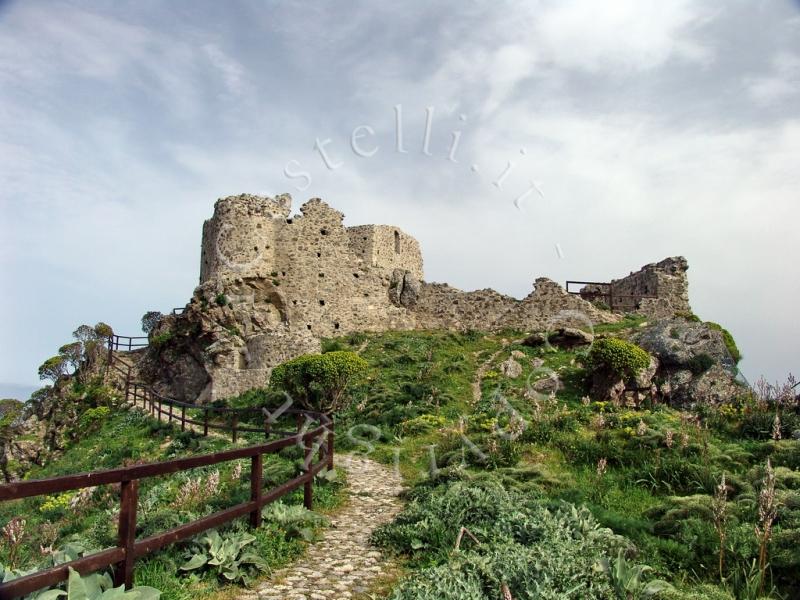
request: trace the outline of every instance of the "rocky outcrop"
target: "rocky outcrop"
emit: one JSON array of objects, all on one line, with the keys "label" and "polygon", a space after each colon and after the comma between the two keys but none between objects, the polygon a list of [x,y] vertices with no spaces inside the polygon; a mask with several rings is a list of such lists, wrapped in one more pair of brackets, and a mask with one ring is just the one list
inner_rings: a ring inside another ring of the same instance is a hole
[{"label": "rocky outcrop", "polygon": [[505,376],[511,379],[515,379],[521,375],[523,370],[521,366],[512,356],[505,361],[500,364],[500,372]]},{"label": "rocky outcrop", "polygon": [[544,332],[535,332],[524,339],[522,344],[527,346],[536,347],[548,343],[554,346],[567,349],[589,345],[593,342],[594,338],[593,334],[574,327],[559,327],[552,331]]},{"label": "rocky outcrop", "polygon": [[656,356],[665,368],[676,370],[690,370],[693,363],[699,356],[706,355],[712,358],[714,362],[732,374],[736,374],[736,364],[727,349],[721,332],[701,322],[694,322],[683,319],[672,319],[659,321],[645,328],[633,336],[632,340],[647,351]]},{"label": "rocky outcrop", "polygon": [[619,404],[626,404],[638,406],[653,392],[654,381],[659,367],[659,361],[651,355],[649,365],[630,379],[626,379],[607,370],[598,370],[592,373],[590,393],[592,397],[609,401]]},{"label": "rocky outcrop", "polygon": [[746,390],[736,379],[737,372],[736,363],[727,348],[721,331],[704,323],[677,318],[658,321],[636,333],[631,339],[657,358],[660,364],[655,378],[659,383],[659,392],[670,403],[679,406],[702,404],[717,404],[731,401]]},{"label": "rocky outcrop", "polygon": [[391,282],[389,288],[389,299],[395,306],[408,308],[412,308],[416,305],[419,298],[421,287],[421,283],[412,272],[395,269],[393,272]]},{"label": "rocky outcrop", "polygon": [[201,403],[212,401],[252,388],[266,386],[273,367],[299,354],[320,351],[319,340],[304,328],[291,328],[288,320],[286,301],[278,286],[263,278],[238,278],[231,281],[211,281],[198,287],[192,299],[182,314],[165,316],[151,333],[147,352],[137,366],[138,374],[159,393],[170,398]]}]

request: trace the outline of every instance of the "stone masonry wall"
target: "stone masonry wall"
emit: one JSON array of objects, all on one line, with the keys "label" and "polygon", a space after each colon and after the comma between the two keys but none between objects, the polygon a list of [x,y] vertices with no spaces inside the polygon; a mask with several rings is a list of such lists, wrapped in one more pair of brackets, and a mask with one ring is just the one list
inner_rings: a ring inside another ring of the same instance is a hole
[{"label": "stone masonry wall", "polygon": [[[632,272],[629,276],[611,282],[611,290],[614,297],[614,310],[624,312],[639,311],[649,314],[654,311],[669,313],[669,308],[665,309],[664,300],[671,308],[671,312],[691,312],[688,295],[688,281],[686,274],[688,263],[684,257],[679,256],[665,259],[659,262],[646,265],[636,272]],[[655,296],[655,299],[647,299],[642,296]],[[659,302],[653,302],[656,298]]]},{"label": "stone masonry wall", "polygon": [[226,274],[241,276],[266,276],[272,271],[275,261],[275,242],[278,228],[287,221],[291,207],[291,198],[288,194],[278,196],[273,199],[243,194],[233,200],[229,198],[218,200],[215,204],[213,217],[204,223],[201,252],[200,283]]},{"label": "stone masonry wall", "polygon": [[423,264],[421,251],[417,240],[395,227],[382,225],[364,225],[347,228],[351,247],[356,254],[364,259],[370,266],[393,270],[400,269],[410,272],[419,279],[423,278]]}]

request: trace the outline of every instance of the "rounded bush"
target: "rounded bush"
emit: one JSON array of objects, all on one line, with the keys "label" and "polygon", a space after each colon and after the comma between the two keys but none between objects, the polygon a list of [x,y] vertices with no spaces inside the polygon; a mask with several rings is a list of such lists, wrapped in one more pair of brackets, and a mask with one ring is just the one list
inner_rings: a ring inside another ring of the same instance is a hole
[{"label": "rounded bush", "polygon": [[607,370],[623,378],[633,378],[641,371],[650,365],[650,356],[644,349],[630,342],[617,338],[602,338],[595,341],[588,355],[589,366],[594,370]]},{"label": "rounded bush", "polygon": [[367,362],[355,353],[347,351],[334,351],[323,354],[306,354],[278,365],[272,372],[271,383],[276,387],[286,392],[294,400],[307,409],[330,413],[342,410],[348,403],[347,389],[354,379],[363,373],[367,367]]}]

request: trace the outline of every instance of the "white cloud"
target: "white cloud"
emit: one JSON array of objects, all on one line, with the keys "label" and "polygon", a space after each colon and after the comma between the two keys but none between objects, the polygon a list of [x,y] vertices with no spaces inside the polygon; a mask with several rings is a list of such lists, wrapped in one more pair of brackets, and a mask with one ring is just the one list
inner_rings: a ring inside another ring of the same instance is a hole
[{"label": "white cloud", "polygon": [[770,71],[763,76],[745,78],[744,83],[747,92],[756,103],[767,106],[795,98],[800,99],[800,55],[783,52],[772,58]]},{"label": "white cloud", "polygon": [[709,48],[689,36],[689,27],[706,19],[697,4],[686,1],[661,2],[657,0],[615,0],[611,2],[594,2],[590,0],[550,4],[548,9],[531,11],[531,19],[534,30],[530,36],[531,43],[542,45],[544,56],[556,66],[617,75],[629,71],[646,71],[660,66],[673,58],[694,62],[706,62],[712,57]]},{"label": "white cloud", "polygon": [[[689,257],[692,301],[701,316],[721,321],[740,339],[749,375],[781,376],[798,359],[790,341],[800,335],[792,304],[800,290],[784,273],[800,250],[792,228],[798,220],[796,158],[800,153],[800,103],[789,103],[797,89],[797,37],[781,38],[765,26],[753,30],[746,5],[737,13],[686,1],[545,2],[494,4],[356,4],[346,13],[334,5],[277,5],[269,10],[203,4],[177,18],[168,4],[155,14],[132,5],[103,11],[78,1],[69,6],[13,3],[0,20],[0,196],[6,218],[1,225],[4,277],[25,293],[3,296],[4,336],[20,341],[16,354],[0,362],[3,378],[29,382],[37,364],[82,321],[108,320],[121,330],[133,331],[146,308],[166,310],[185,301],[197,280],[200,228],[217,197],[242,192],[295,192],[282,167],[297,158],[315,179],[309,191],[295,194],[295,208],[310,195],[320,195],[347,214],[347,223],[394,222],[422,240],[428,277],[468,288],[492,286],[520,297],[528,292],[534,276],[610,278],[673,253]],[[375,128],[379,154],[361,160],[348,151],[349,131],[366,122]],[[332,137],[334,154],[346,162],[341,169],[328,172],[312,149],[315,137]],[[393,152],[393,105],[404,104],[408,155]],[[436,106],[431,157],[420,154],[425,106]],[[511,201],[532,179],[540,181],[546,197],[532,196],[518,213]],[[457,164],[444,160],[452,129],[464,130]],[[509,159],[519,164],[501,191],[490,185]],[[764,5],[759,22],[786,23],[784,10]],[[752,39],[742,68],[729,40]],[[751,74],[757,64],[771,64],[765,74]],[[30,322],[36,322],[41,335],[29,336]],[[780,111],[753,110],[757,106],[782,106]],[[771,292],[775,280],[784,282],[779,293]]]}]

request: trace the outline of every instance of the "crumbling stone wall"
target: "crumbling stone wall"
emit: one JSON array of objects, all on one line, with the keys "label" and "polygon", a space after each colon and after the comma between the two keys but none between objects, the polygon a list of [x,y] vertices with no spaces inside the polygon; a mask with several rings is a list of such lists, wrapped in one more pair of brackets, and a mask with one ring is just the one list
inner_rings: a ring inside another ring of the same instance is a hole
[{"label": "crumbling stone wall", "polygon": [[275,268],[275,244],[278,227],[287,221],[291,208],[291,197],[287,194],[269,198],[243,194],[234,198],[219,199],[215,204],[213,217],[204,223],[201,252],[200,283],[226,275],[266,277]]},{"label": "crumbling stone wall", "polygon": [[[688,295],[688,280],[686,274],[688,263],[683,256],[669,257],[657,263],[649,264],[623,278],[611,281],[611,292],[614,297],[614,310],[625,312],[640,311],[653,316],[671,316],[678,312],[691,312]],[[655,296],[651,300],[644,296]],[[656,298],[660,302],[653,302]]]},{"label": "crumbling stone wall", "polygon": [[382,225],[364,225],[346,228],[350,239],[350,246],[357,255],[367,262],[369,266],[390,270],[399,269],[410,272],[418,279],[423,279],[423,263],[421,251],[417,240],[395,227]]},{"label": "crumbling stone wall", "polygon": [[[444,284],[423,282],[423,260],[417,240],[395,227],[382,225],[343,226],[343,215],[316,197],[303,204],[298,215],[291,216],[291,199],[288,194],[269,198],[243,194],[217,200],[212,218],[204,223],[200,283],[183,314],[163,319],[152,335],[163,342],[149,349],[144,371],[160,392],[180,399],[207,401],[229,396],[267,384],[272,367],[302,353],[320,351],[320,339],[360,331],[402,329],[542,330],[554,325],[564,325],[564,311],[571,311],[595,323],[617,321],[619,315],[598,308],[546,278],[537,279],[532,292],[521,300],[488,289],[466,292]],[[637,277],[632,276],[614,283],[621,290],[643,290],[653,284],[676,300],[685,295],[680,266],[664,260]]]}]

